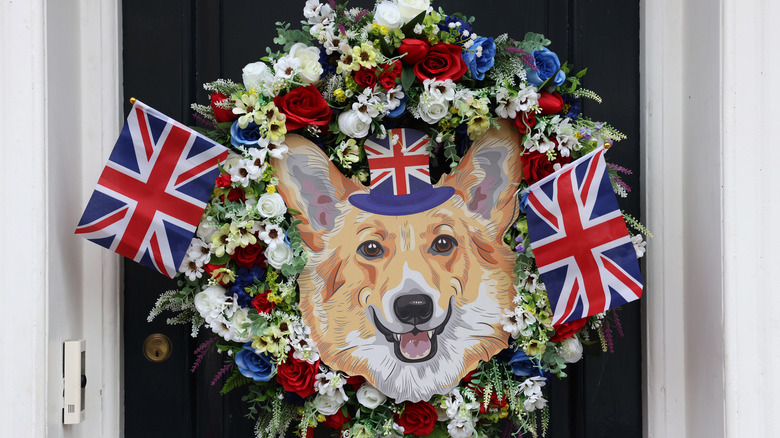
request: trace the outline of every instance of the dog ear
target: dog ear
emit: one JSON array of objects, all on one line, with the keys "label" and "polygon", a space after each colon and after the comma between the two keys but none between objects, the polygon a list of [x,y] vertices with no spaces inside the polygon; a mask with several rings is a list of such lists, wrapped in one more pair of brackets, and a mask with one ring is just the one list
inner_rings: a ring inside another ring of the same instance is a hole
[{"label": "dog ear", "polygon": [[308,247],[314,251],[324,250],[323,237],[334,229],[341,214],[338,204],[354,192],[364,190],[358,181],[348,179],[331,163],[329,159],[314,143],[299,135],[287,135],[285,139],[289,152],[280,159],[271,163],[274,167],[274,175],[281,181],[277,188],[288,207],[302,212],[295,217],[303,221],[298,226],[301,236]]},{"label": "dog ear", "polygon": [[522,147],[520,134],[508,120],[500,119],[498,122],[500,129],[491,126],[484,135],[474,142],[455,170],[441,181],[439,185],[451,186],[464,201],[468,210],[496,224],[500,233],[496,238],[501,239],[504,231],[511,225],[518,209],[515,195],[522,177],[522,164],[520,158]]}]

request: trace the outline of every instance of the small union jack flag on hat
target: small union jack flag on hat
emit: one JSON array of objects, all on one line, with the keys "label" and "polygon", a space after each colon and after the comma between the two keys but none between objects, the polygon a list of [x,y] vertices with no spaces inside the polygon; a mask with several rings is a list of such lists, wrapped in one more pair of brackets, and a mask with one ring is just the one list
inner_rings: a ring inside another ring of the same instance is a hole
[{"label": "small union jack flag on hat", "polygon": [[603,156],[605,149],[599,148],[531,186],[528,198],[528,212],[529,238],[541,277],[546,287],[553,312],[553,324],[557,325],[603,312],[641,297],[643,286],[636,254],[610,182]]},{"label": "small union jack flag on hat", "polygon": [[353,194],[349,199],[352,204],[363,210],[382,215],[408,215],[428,210],[441,204],[452,196],[454,189],[450,187],[434,188],[430,181],[429,154],[427,149],[431,139],[421,131],[403,128],[390,129],[385,139],[369,138],[364,144],[370,170],[371,181],[370,194]]},{"label": "small union jack flag on hat", "polygon": [[218,164],[227,158],[227,149],[136,100],[76,230],[76,234],[171,277],[175,275],[183,259],[215,185],[215,179],[219,174]]}]

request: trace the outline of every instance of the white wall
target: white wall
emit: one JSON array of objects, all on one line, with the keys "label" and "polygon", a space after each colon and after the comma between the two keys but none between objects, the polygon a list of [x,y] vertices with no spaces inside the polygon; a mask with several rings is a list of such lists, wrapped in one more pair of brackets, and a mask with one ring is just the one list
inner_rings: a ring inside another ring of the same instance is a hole
[{"label": "white wall", "polygon": [[774,437],[780,427],[778,404],[780,353],[774,345],[780,322],[777,312],[780,259],[778,234],[772,229],[780,211],[773,168],[780,159],[775,139],[774,102],[780,95],[780,65],[775,44],[780,43],[780,5],[774,0],[644,0],[643,5],[643,126],[647,223],[660,236],[648,245],[648,266],[646,344],[646,437]]},{"label": "white wall", "polygon": [[[0,256],[0,275],[3,279],[0,325],[0,389],[0,436],[29,437],[111,437],[120,435],[121,394],[120,363],[119,278],[118,259],[72,233],[120,126],[120,39],[118,2],[97,0],[63,1],[28,0],[0,2],[0,103],[0,143],[0,181],[6,195],[0,219],[0,229],[5,231],[7,245]],[[62,426],[62,341],[77,338],[87,339],[87,420],[80,425]]]}]

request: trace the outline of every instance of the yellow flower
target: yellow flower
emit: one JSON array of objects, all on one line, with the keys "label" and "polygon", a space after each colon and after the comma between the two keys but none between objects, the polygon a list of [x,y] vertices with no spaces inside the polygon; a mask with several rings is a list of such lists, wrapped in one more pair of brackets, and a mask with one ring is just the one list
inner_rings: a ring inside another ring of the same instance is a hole
[{"label": "yellow flower", "polygon": [[338,102],[343,102],[346,100],[346,96],[344,90],[341,89],[341,88],[334,90],[334,96]]},{"label": "yellow flower", "polygon": [[486,116],[478,115],[469,120],[467,132],[471,140],[475,140],[485,132],[486,132],[490,125],[489,119]]},{"label": "yellow flower", "polygon": [[365,42],[358,46],[352,47],[352,52],[354,60],[361,66],[365,68],[372,68],[377,66],[377,54],[372,44]]},{"label": "yellow flower", "polygon": [[350,71],[356,71],[360,69],[360,65],[357,60],[357,56],[353,52],[353,48],[346,48],[339,60],[337,64],[337,73],[339,74]]},{"label": "yellow flower", "polygon": [[537,357],[542,355],[546,349],[546,345],[536,340],[532,340],[524,349],[528,356],[533,356]]},{"label": "yellow flower", "polygon": [[275,193],[276,193],[276,186],[272,185],[268,185],[266,188],[266,192],[270,194]]},{"label": "yellow flower", "polygon": [[231,243],[229,238],[230,230],[230,224],[223,224],[221,228],[215,232],[212,236],[212,249],[214,253],[217,257],[221,257],[225,255],[226,251],[229,254],[233,252],[234,247]]},{"label": "yellow flower", "polygon": [[273,142],[279,142],[283,140],[287,132],[286,125],[286,118],[282,114],[282,118],[278,118],[271,120],[268,124],[268,138]]},{"label": "yellow flower", "polygon": [[318,414],[316,418],[317,420],[317,422],[324,422],[326,418],[325,417],[323,414]]}]

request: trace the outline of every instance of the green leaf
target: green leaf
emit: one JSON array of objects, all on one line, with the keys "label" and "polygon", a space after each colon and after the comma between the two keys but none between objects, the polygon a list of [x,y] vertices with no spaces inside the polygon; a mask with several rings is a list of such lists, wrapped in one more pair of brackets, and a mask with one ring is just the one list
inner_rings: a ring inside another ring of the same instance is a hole
[{"label": "green leaf", "polygon": [[229,255],[227,254],[222,255],[224,256],[218,257],[214,255],[213,254],[210,263],[216,265],[223,265],[227,263],[230,259]]},{"label": "green leaf", "polygon": [[381,52],[388,58],[392,58],[392,51],[384,37],[381,36],[377,39],[379,39]]},{"label": "green leaf", "polygon": [[225,132],[230,132],[230,130],[234,122],[220,122],[222,123],[218,123],[217,125],[219,128],[221,130]]},{"label": "green leaf", "polygon": [[410,89],[416,78],[412,66],[404,66],[403,69],[401,79],[403,90],[405,92]]},{"label": "green leaf", "polygon": [[427,11],[423,11],[411,20],[404,25],[401,29],[404,35],[412,35],[414,27],[418,24],[422,23],[426,15]]},{"label": "green leaf", "polygon": [[425,437],[423,438],[446,438],[449,436],[446,431],[441,427],[437,427],[435,428],[434,428],[433,432]]},{"label": "green leaf", "polygon": [[229,378],[228,378],[220,392],[221,394],[225,394],[238,387],[246,385],[254,381],[253,380],[242,375],[237,367]]}]

